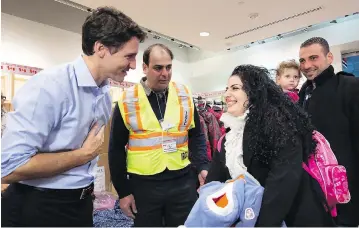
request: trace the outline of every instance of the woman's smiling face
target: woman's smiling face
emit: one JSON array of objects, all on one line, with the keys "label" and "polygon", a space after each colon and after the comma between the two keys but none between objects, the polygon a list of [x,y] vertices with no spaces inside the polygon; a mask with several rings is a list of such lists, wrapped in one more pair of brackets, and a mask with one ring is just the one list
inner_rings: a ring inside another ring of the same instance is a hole
[{"label": "woman's smiling face", "polygon": [[227,105],[227,112],[234,116],[239,116],[243,115],[246,110],[247,109],[246,104],[248,101],[248,97],[246,93],[243,89],[243,84],[239,76],[237,75],[232,75],[228,80],[227,88],[225,94],[224,93],[225,99],[225,101]]}]

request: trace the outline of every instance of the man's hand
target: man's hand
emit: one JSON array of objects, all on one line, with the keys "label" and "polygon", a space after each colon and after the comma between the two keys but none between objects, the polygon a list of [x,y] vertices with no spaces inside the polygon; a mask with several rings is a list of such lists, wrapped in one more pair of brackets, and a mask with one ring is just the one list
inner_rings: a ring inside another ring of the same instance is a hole
[{"label": "man's hand", "polygon": [[204,185],[208,172],[207,170],[203,170],[199,173],[201,174],[198,174],[198,178],[200,185],[200,186]]},{"label": "man's hand", "polygon": [[[101,151],[102,145],[104,141],[104,130],[105,126],[102,126],[100,130],[98,131],[99,125],[96,123],[91,129],[88,135],[81,148],[86,158],[86,163],[94,159]],[[96,135],[97,130],[98,132]]]},{"label": "man's hand", "polygon": [[84,143],[83,144],[82,148],[75,150],[71,151],[67,150],[50,153],[39,152],[33,156],[31,158],[28,162],[14,170],[13,172],[6,176],[1,179],[2,184],[10,184],[16,182],[27,180],[35,179],[52,177],[76,167],[83,165],[94,159],[101,151],[101,146],[104,140],[104,125],[96,135],[96,133],[99,127],[96,123],[91,129]]},{"label": "man's hand", "polygon": [[119,200],[120,207],[124,214],[133,219],[135,218],[134,212],[136,215],[137,211],[135,203],[135,200],[132,194],[131,194]]},{"label": "man's hand", "polygon": [[8,188],[9,184],[1,184],[1,193],[6,192],[4,191]]}]

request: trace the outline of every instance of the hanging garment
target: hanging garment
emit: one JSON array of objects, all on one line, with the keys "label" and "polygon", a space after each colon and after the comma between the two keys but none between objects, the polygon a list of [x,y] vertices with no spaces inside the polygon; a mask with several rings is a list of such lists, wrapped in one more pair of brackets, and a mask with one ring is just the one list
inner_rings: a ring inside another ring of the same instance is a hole
[{"label": "hanging garment", "polygon": [[208,134],[208,129],[204,119],[200,114],[200,120],[201,128],[205,136],[207,152],[207,156],[209,160],[212,160],[212,154],[211,147]]},{"label": "hanging garment", "polygon": [[211,113],[206,111],[203,111],[199,113],[204,119],[206,123],[208,130],[208,134],[211,148],[212,154],[216,151],[219,138],[222,136],[222,133],[217,120],[215,116]]},{"label": "hanging garment", "polygon": [[220,107],[214,106],[212,108],[208,109],[209,112],[213,114],[216,118],[218,122],[221,132],[222,135],[226,133],[226,130],[223,124],[220,120],[221,117],[223,113],[223,111]]},{"label": "hanging garment", "polygon": [[130,133],[128,146],[127,161],[127,172],[140,175],[152,175],[160,173],[167,168],[170,170],[178,170],[184,168],[190,164],[188,150],[188,130],[195,127],[194,120],[194,106],[191,94],[186,86],[170,82],[168,92],[168,98],[163,120],[159,122],[149,102],[142,84],[138,84],[124,91],[118,103],[120,111],[126,126]]}]

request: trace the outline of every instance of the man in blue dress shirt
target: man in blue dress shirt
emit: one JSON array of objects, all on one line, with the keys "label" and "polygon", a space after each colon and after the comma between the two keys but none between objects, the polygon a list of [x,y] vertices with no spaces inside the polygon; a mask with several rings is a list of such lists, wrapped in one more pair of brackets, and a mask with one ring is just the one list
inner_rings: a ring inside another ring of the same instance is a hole
[{"label": "man in blue dress shirt", "polygon": [[94,170],[103,141],[104,126],[109,120],[111,113],[111,99],[109,93],[109,78],[121,83],[129,69],[135,69],[139,43],[145,39],[145,34],[135,22],[118,10],[107,7],[101,7],[92,12],[86,19],[82,28],[82,47],[84,55],[78,57],[75,61],[42,71],[30,79],[17,93],[13,100],[14,112],[9,113],[7,117],[7,127],[2,138],[1,169],[1,182],[11,184],[3,194],[1,202],[1,214],[2,226],[30,226],[34,227],[43,226],[88,226],[93,226],[92,218],[93,208],[92,198],[94,177]]}]

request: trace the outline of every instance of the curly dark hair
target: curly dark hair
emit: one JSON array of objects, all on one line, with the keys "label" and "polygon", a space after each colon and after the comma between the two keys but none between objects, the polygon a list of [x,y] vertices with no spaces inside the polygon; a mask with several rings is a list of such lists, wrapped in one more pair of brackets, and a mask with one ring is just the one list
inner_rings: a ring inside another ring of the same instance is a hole
[{"label": "curly dark hair", "polygon": [[261,67],[250,65],[239,65],[233,71],[231,76],[238,76],[241,80],[243,84],[243,89],[246,93],[248,97],[248,103],[249,113],[246,122],[246,127],[250,128],[249,139],[249,150],[254,155],[254,159],[266,164],[270,163],[271,159],[277,156],[280,150],[290,142],[295,143],[295,139],[298,135],[302,141],[303,149],[303,161],[307,161],[309,156],[315,152],[316,143],[312,138],[314,128],[310,122],[310,120],[306,113],[300,107],[293,103],[287,95],[276,85],[274,81],[270,79],[270,74],[268,70]]},{"label": "curly dark hair", "polygon": [[107,47],[111,48],[111,52],[114,53],[118,51],[121,47],[133,37],[137,37],[141,42],[145,40],[146,34],[132,19],[120,11],[112,7],[99,7],[90,14],[86,19],[82,27],[82,49],[85,55],[92,55],[94,52],[93,48],[96,41],[100,42]]}]

